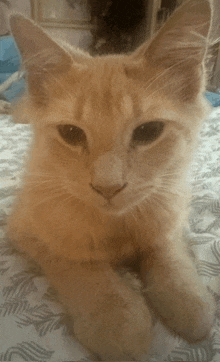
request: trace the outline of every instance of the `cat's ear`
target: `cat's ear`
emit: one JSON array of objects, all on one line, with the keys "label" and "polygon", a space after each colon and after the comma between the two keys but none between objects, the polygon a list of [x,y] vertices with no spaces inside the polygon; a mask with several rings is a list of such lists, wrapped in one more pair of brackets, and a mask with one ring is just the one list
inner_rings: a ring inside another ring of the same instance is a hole
[{"label": "cat's ear", "polygon": [[50,78],[52,79],[54,75],[58,75],[68,71],[70,68],[72,63],[72,59],[69,53],[67,52],[60,46],[39,26],[31,20],[18,13],[15,13],[10,16],[10,23],[11,31],[20,52],[22,59],[22,64],[27,73],[28,86],[30,94],[40,102],[45,95],[43,91],[45,82]]},{"label": "cat's ear", "polygon": [[[173,14],[157,33],[148,43],[143,45],[133,54],[133,59],[143,66],[146,62],[150,66],[161,70],[161,75],[168,76],[172,85],[173,90],[176,92],[178,88],[181,92],[180,96],[182,100],[192,99],[201,89],[201,84],[204,83],[202,68],[207,51],[209,40],[209,35],[212,16],[212,7],[210,1],[206,0],[191,0],[183,3]],[[133,72],[135,73],[134,67]],[[132,71],[132,66],[130,69]],[[129,74],[129,69],[127,71]]]},{"label": "cat's ear", "polygon": [[170,18],[160,30],[149,46],[147,52],[148,58],[155,63],[160,64],[162,60],[163,66],[168,67],[172,66],[181,67],[183,62],[185,67],[185,62],[192,65],[200,64],[203,60],[206,51],[207,39],[209,32],[211,21],[211,10],[210,1],[206,0],[191,0],[184,3]]}]

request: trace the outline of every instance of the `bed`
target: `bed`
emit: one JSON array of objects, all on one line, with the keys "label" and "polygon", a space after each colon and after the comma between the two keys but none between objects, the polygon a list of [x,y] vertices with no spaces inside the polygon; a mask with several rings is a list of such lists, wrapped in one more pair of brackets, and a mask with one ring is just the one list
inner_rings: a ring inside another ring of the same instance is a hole
[{"label": "bed", "polygon": [[[32,262],[28,261],[19,253],[15,250],[5,235],[5,226],[16,192],[21,186],[21,177],[22,166],[32,135],[30,125],[14,124],[9,116],[0,116],[0,361],[91,361],[91,357],[78,343],[71,334],[68,324],[68,317],[57,299],[56,293],[46,280],[39,267]],[[175,338],[158,322],[155,327],[158,333],[147,356],[143,356],[143,361],[154,362],[182,361],[211,362],[220,362],[220,356],[220,107],[216,107],[204,124],[199,139],[199,147],[194,159],[190,172],[189,181],[192,187],[193,194],[189,224],[184,231],[184,237],[189,243],[196,257],[198,272],[204,282],[210,289],[216,300],[218,306],[214,325],[210,338],[198,344],[190,345],[179,338]]]}]

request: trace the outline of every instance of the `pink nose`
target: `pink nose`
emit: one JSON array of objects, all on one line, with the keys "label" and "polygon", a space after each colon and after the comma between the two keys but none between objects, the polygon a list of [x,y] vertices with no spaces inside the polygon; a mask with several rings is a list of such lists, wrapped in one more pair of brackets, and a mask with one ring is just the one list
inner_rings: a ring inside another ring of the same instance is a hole
[{"label": "pink nose", "polygon": [[100,194],[105,198],[107,199],[111,199],[113,197],[121,191],[127,186],[127,183],[123,184],[125,185],[117,184],[110,186],[103,186],[90,184],[91,188],[95,191]]}]

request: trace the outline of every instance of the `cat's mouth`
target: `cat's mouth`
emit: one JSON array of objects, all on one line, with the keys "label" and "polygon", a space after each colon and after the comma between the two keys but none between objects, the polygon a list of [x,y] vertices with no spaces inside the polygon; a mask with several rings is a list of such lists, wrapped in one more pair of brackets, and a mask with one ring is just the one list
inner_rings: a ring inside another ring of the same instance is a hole
[{"label": "cat's mouth", "polygon": [[119,209],[119,207],[114,204],[115,203],[109,200],[108,200],[102,204],[102,208],[106,211],[110,211],[109,212],[116,210],[115,211]]},{"label": "cat's mouth", "polygon": [[130,209],[133,204],[132,202],[128,202],[128,200],[126,203],[120,202],[119,203],[117,199],[117,201],[113,199],[114,200],[107,200],[100,205],[99,207],[102,211],[103,212],[110,213],[108,214],[113,214],[117,215],[122,214],[128,210],[129,209]]},{"label": "cat's mouth", "polygon": [[126,208],[122,206],[124,205],[120,205],[112,200],[105,200],[100,206],[99,204],[99,208],[102,212],[106,213],[104,212],[111,214],[117,214],[122,213],[125,209]]},{"label": "cat's mouth", "polygon": [[151,195],[153,187],[154,186],[150,185],[147,188],[146,185],[143,193],[143,190],[142,190],[134,195],[132,196],[127,194],[123,194],[109,199],[96,200],[95,204],[101,212],[118,215],[132,210],[135,205],[140,204],[147,198]]}]

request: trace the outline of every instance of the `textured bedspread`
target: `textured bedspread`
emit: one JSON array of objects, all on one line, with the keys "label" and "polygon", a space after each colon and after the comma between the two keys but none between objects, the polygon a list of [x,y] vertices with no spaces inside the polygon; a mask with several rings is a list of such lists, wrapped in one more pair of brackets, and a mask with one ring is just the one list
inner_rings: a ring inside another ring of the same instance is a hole
[{"label": "textured bedspread", "polygon": [[[91,360],[86,352],[73,338],[70,334],[67,323],[68,319],[62,307],[57,301],[56,294],[50,286],[36,265],[26,260],[11,247],[4,234],[4,229],[7,216],[10,212],[16,190],[21,186],[20,173],[22,169],[22,161],[31,138],[30,125],[15,125],[10,120],[9,116],[0,117],[0,275],[0,361],[80,361]],[[197,258],[198,271],[202,279],[209,287],[216,299],[218,306],[215,324],[210,339],[198,344],[190,345],[178,338],[172,337],[158,322],[158,335],[148,356],[143,356],[143,360],[164,362],[175,361],[220,362],[220,108],[215,108],[203,127],[200,137],[200,144],[193,163],[190,181],[193,191],[192,205],[190,219],[190,229],[186,230],[185,234]]]}]

